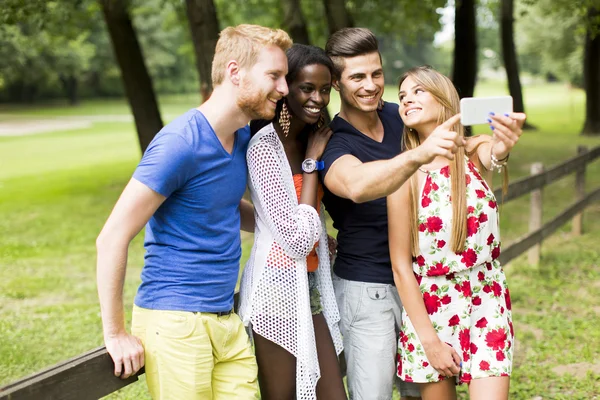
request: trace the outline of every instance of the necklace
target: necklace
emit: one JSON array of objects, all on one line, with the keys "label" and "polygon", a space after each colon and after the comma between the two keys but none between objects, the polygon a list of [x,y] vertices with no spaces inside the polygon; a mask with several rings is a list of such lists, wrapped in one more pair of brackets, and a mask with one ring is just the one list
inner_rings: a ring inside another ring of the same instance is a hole
[{"label": "necklace", "polygon": [[418,170],[426,174],[429,174],[429,171],[423,169],[419,167]]}]

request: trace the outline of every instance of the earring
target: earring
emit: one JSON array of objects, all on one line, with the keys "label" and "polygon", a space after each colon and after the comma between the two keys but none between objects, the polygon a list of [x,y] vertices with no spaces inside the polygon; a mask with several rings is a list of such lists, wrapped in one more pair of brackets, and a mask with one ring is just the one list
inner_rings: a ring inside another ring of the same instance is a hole
[{"label": "earring", "polygon": [[289,112],[286,104],[285,101],[283,103],[278,122],[283,131],[284,135],[284,137],[287,137],[289,133],[290,124],[291,116]]},{"label": "earring", "polygon": [[324,125],[325,121],[325,119],[323,113],[321,113],[319,119],[317,123],[317,127],[318,129],[322,127]]}]

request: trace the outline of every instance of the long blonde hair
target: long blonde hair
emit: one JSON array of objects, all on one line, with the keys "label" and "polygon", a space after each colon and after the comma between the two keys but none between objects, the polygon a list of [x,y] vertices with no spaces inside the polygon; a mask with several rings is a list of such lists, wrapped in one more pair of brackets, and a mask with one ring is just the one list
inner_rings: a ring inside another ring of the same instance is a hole
[{"label": "long blonde hair", "polygon": [[[465,151],[464,147],[459,147],[453,159],[449,164],[450,169],[452,212],[452,229],[450,246],[453,252],[460,252],[464,250],[467,232],[466,182],[465,173]],[[441,106],[437,121],[437,125],[441,124],[458,112],[460,105],[460,99],[456,90],[450,79],[428,66],[419,66],[411,69],[401,76],[399,83],[399,89],[405,79],[410,77],[417,84],[434,97]],[[418,234],[418,215],[419,189],[417,173],[410,178],[410,214],[412,255],[416,257],[420,254]],[[420,141],[417,131],[404,126],[403,141],[404,149],[408,150],[413,149],[420,145]],[[452,129],[462,137],[464,136],[464,127],[458,121]]]}]

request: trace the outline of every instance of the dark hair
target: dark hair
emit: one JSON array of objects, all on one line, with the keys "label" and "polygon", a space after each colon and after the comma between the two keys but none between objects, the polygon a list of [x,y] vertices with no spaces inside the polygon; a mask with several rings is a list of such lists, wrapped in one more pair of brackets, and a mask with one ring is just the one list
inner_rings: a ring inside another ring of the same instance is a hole
[{"label": "dark hair", "polygon": [[[309,65],[323,65],[328,68],[331,74],[333,75],[334,66],[332,60],[327,55],[324,50],[316,46],[301,44],[293,44],[291,48],[286,51],[286,54],[288,62],[288,72],[286,76],[286,81],[289,86],[296,78],[299,72],[305,67]],[[250,125],[252,134],[254,134],[263,127],[269,124],[271,121],[258,120],[256,121],[251,121]],[[283,99],[278,102],[276,108],[275,119],[278,119],[283,103]]]},{"label": "dark hair", "polygon": [[375,36],[369,29],[363,28],[342,28],[331,35],[327,41],[325,49],[326,53],[332,60],[334,64],[334,75],[339,78],[344,68],[344,63],[343,58],[355,57],[375,52],[379,53],[378,46],[378,42]]}]

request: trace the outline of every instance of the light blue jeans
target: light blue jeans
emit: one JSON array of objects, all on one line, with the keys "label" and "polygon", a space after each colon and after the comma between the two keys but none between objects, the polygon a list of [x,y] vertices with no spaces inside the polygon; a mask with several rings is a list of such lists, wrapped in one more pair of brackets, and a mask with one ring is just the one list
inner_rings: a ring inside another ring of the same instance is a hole
[{"label": "light blue jeans", "polygon": [[417,384],[403,382],[397,376],[397,344],[399,331],[401,324],[402,305],[395,285],[353,281],[342,279],[334,274],[333,280],[334,288],[341,318],[340,327],[343,337],[344,351],[347,367],[347,384],[350,400],[392,400],[393,385],[396,384],[402,396],[421,397]]}]

